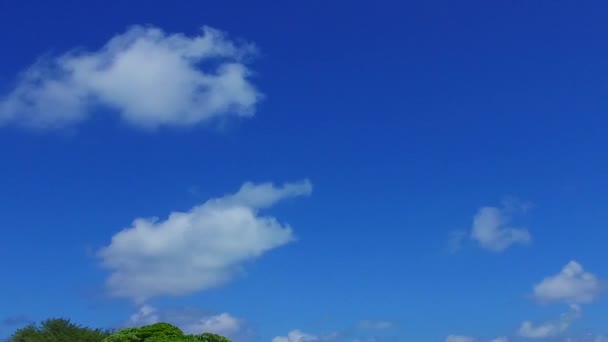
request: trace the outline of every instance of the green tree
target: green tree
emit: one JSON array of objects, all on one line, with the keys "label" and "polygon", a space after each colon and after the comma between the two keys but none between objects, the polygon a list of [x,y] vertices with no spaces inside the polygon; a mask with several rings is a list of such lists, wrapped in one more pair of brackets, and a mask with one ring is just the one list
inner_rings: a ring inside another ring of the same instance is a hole
[{"label": "green tree", "polygon": [[207,333],[203,333],[203,334],[195,336],[193,336],[199,340],[197,341],[208,342],[231,342],[229,339],[223,336],[217,334]]},{"label": "green tree", "polygon": [[184,335],[180,329],[172,325],[165,323],[158,323],[137,328],[129,328],[121,330],[104,339],[103,342],[232,342],[224,336],[210,333],[205,333],[198,335]]},{"label": "green tree", "polygon": [[138,333],[139,329],[137,328],[126,328],[128,329],[123,329],[105,338],[102,342],[140,342],[144,340],[139,337]]},{"label": "green tree", "polygon": [[110,332],[106,330],[97,329],[93,329],[75,324],[66,319],[49,319],[44,321],[39,325],[33,324],[29,325],[14,332],[8,341],[11,342],[100,342],[105,338],[109,336]]}]

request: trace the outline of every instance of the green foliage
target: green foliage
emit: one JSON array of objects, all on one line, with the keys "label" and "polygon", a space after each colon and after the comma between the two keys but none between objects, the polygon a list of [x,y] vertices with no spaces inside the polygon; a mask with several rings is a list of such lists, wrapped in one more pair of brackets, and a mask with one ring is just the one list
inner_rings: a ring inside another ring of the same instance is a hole
[{"label": "green foliage", "polygon": [[172,325],[165,323],[158,323],[138,328],[130,328],[121,330],[103,340],[103,342],[232,342],[224,336],[208,333],[206,333],[199,335],[184,335],[180,329]]},{"label": "green foliage", "polygon": [[224,336],[209,333],[205,333],[200,335],[186,335],[179,337],[166,337],[154,338],[146,340],[146,342],[232,342]]},{"label": "green foliage", "polygon": [[9,338],[8,342],[100,342],[111,334],[109,331],[84,327],[75,324],[66,319],[49,319],[38,325],[32,324],[18,330]]},{"label": "green foliage", "polygon": [[193,336],[198,340],[196,341],[209,342],[231,342],[229,339],[223,336],[216,334],[209,333],[205,333],[201,335]]},{"label": "green foliage", "polygon": [[183,332],[178,328],[170,324],[161,322],[139,328],[138,335],[144,342],[151,337],[161,338],[172,337],[180,337],[184,336]]},{"label": "green foliage", "polygon": [[7,342],[232,342],[224,336],[210,333],[205,333],[198,335],[186,335],[177,327],[167,323],[157,323],[137,328],[129,328],[123,329],[112,334],[108,330],[93,329],[77,325],[65,319],[50,319],[43,322],[39,325],[32,324],[16,331]]},{"label": "green foliage", "polygon": [[138,333],[139,329],[137,328],[127,328],[129,329],[124,329],[117,332],[105,338],[102,342],[139,342],[143,340],[139,337]]}]

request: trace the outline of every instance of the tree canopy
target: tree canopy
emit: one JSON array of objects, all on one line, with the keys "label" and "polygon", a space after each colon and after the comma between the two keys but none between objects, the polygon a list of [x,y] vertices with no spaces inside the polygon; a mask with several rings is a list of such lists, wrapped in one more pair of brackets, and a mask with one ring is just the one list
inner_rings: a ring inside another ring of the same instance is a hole
[{"label": "tree canopy", "polygon": [[209,333],[205,333],[198,335],[186,335],[176,326],[162,322],[140,327],[123,329],[113,333],[109,330],[95,329],[81,326],[73,323],[66,319],[50,319],[42,322],[40,325],[32,324],[18,330],[9,338],[8,342],[232,342],[227,338],[220,335]]},{"label": "tree canopy", "polygon": [[137,328],[129,328],[121,330],[104,339],[103,342],[232,342],[224,336],[210,333],[205,333],[198,335],[186,335],[178,328],[167,323],[158,323]]},{"label": "tree canopy", "polygon": [[9,338],[9,342],[100,342],[105,338],[111,335],[109,330],[93,329],[75,324],[66,319],[49,319],[44,321],[40,325],[31,324],[14,332],[12,336]]}]

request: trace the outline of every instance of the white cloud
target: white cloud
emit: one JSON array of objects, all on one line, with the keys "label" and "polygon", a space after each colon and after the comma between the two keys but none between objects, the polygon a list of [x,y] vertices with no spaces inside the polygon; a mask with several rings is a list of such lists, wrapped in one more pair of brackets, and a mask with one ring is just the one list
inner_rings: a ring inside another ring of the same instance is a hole
[{"label": "white cloud", "polygon": [[222,313],[215,315],[202,315],[199,313],[186,310],[160,310],[149,305],[143,305],[138,312],[132,315],[126,325],[130,327],[147,325],[159,322],[165,322],[176,325],[186,334],[199,334],[207,332],[218,334],[231,338],[242,336],[246,329],[244,322],[228,313]]},{"label": "white cloud", "polygon": [[287,336],[278,336],[274,338],[273,338],[272,342],[316,342],[321,341],[320,337],[314,335],[303,333],[302,331],[298,330],[294,330],[290,332],[289,332]]},{"label": "white cloud", "polygon": [[445,342],[474,342],[475,340],[473,337],[460,335],[449,335],[448,337],[447,335]]},{"label": "white cloud", "polygon": [[305,333],[300,330],[296,329],[288,333],[287,336],[278,336],[273,338],[271,342],[327,342],[334,341],[338,338],[340,334],[336,332],[324,335],[317,335]]},{"label": "white cloud", "polygon": [[522,324],[518,332],[520,336],[528,338],[532,338],[539,339],[555,336],[563,332],[569,327],[569,323],[561,322],[548,322],[536,325],[530,321],[526,321],[522,323]]},{"label": "white cloud", "polygon": [[161,321],[158,311],[155,307],[148,305],[144,305],[140,307],[137,313],[130,316],[129,320],[126,325],[129,326],[141,326],[153,324]]},{"label": "white cloud", "polygon": [[[445,342],[474,342],[478,340],[473,337],[464,335],[449,335],[448,337],[447,335]],[[498,337],[491,340],[489,341],[492,342],[508,342],[508,338],[503,336],[502,337]]]},{"label": "white cloud", "polygon": [[508,342],[508,338],[503,336],[502,337],[498,337],[490,341],[491,342]]},{"label": "white cloud", "polygon": [[509,209],[502,209],[495,207],[481,207],[474,217],[472,230],[470,236],[473,240],[477,241],[482,248],[495,252],[499,252],[503,251],[514,244],[525,244],[531,242],[531,237],[526,228],[515,228],[509,226]]},{"label": "white cloud", "polygon": [[582,336],[570,337],[566,338],[564,342],[608,342],[608,336],[589,333]]},{"label": "white cloud", "polygon": [[194,322],[188,324],[182,325],[182,329],[185,333],[192,334],[199,334],[205,332],[215,333],[226,336],[234,335],[236,333],[241,329],[241,321],[227,313],[221,313],[221,314],[213,316],[204,317]]},{"label": "white cloud", "polygon": [[579,305],[571,305],[570,312],[563,314],[558,320],[536,324],[530,321],[524,321],[520,327],[518,333],[522,337],[534,339],[539,339],[557,336],[561,334],[567,330],[573,322],[581,316],[581,311]]},{"label": "white cloud", "polygon": [[152,297],[162,295],[185,295],[217,286],[231,279],[244,263],[255,258],[272,249],[288,243],[294,239],[291,227],[280,223],[273,217],[260,215],[259,210],[270,206],[282,199],[310,194],[313,189],[309,181],[304,181],[277,187],[269,183],[256,185],[245,183],[237,193],[208,201],[185,212],[172,212],[166,220],[138,218],[128,227],[113,236],[110,244],[98,252],[103,266],[111,271],[107,284],[110,294],[119,297],[128,297],[140,302]]},{"label": "white cloud", "polygon": [[118,113],[125,122],[140,128],[152,129],[161,126],[190,126],[216,118],[230,116],[252,116],[261,95],[247,79],[251,73],[243,61],[256,50],[251,44],[237,44],[227,39],[222,32],[205,26],[200,36],[190,37],[180,34],[168,34],[157,28],[136,26],[111,39],[97,51],[72,51],[51,59],[42,59],[22,73],[15,88],[0,101],[0,125],[11,123],[39,129],[49,129],[73,125],[90,117],[100,108],[110,109]]},{"label": "white cloud", "polygon": [[390,321],[380,320],[379,321],[373,320],[364,320],[359,322],[359,327],[363,329],[377,329],[379,330],[392,328],[394,325],[394,323]]},{"label": "white cloud", "polygon": [[534,295],[539,301],[548,302],[553,302],[560,301],[573,304],[574,303],[582,304],[591,302],[598,296],[600,289],[600,283],[597,277],[593,274],[585,271],[581,265],[575,261],[571,261],[564,266],[560,273],[546,278],[534,286]]}]

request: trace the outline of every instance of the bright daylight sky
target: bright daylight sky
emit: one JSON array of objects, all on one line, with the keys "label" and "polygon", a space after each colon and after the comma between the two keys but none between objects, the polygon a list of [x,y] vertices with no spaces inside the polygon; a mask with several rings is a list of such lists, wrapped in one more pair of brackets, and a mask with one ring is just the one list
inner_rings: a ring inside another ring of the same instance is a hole
[{"label": "bright daylight sky", "polygon": [[193,1],[58,1],[4,0],[0,2],[0,212],[3,222],[0,243],[0,338],[31,321],[60,316],[93,327],[118,327],[168,321],[188,332],[216,331],[238,342],[486,342],[525,341],[608,342],[607,299],[603,295],[608,272],[608,133],[608,4],[604,1],[534,0],[324,1]]}]

